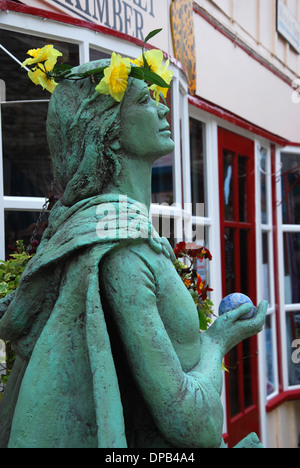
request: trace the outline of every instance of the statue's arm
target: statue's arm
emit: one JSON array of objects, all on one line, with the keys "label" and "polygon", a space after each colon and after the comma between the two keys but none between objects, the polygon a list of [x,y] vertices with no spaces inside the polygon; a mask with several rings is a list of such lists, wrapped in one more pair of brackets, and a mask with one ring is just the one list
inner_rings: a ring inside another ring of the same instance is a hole
[{"label": "statue's arm", "polygon": [[15,296],[15,291],[1,299],[0,300],[0,319],[3,317],[7,310],[9,306],[13,300]]},{"label": "statue's arm", "polygon": [[[157,307],[156,287],[154,277],[143,261],[133,253],[121,251],[118,254],[111,256],[101,264],[100,275],[100,285],[106,296],[118,327],[134,377],[144,397],[156,423],[164,437],[175,447],[220,447],[222,440],[223,411],[220,399],[220,395],[211,379],[197,370],[185,373],[165,328]],[[221,355],[218,362],[219,372],[221,376]],[[206,360],[206,368],[210,364]]]}]

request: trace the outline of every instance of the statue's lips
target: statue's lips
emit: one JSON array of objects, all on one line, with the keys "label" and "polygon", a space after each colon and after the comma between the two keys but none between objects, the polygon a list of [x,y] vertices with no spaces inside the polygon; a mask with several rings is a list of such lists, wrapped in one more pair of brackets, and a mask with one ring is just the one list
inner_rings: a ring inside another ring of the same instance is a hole
[{"label": "statue's lips", "polygon": [[169,125],[159,130],[159,132],[164,132],[168,131],[169,133],[170,126]]}]

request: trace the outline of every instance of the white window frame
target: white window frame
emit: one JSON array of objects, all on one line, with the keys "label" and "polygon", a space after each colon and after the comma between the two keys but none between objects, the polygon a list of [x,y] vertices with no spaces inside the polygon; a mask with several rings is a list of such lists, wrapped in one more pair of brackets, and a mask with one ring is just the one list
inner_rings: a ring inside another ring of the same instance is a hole
[{"label": "white window frame", "polygon": [[[255,139],[256,180],[256,235],[256,243],[257,259],[256,263],[257,269],[257,302],[267,299],[266,298],[262,289],[263,283],[263,274],[262,267],[263,263],[262,240],[262,235],[266,233],[268,237],[269,283],[270,290],[269,292],[270,300],[268,305],[267,314],[271,320],[272,346],[272,354],[276,360],[274,363],[274,381],[275,387],[273,392],[268,396],[265,388],[260,390],[261,395],[265,405],[266,401],[271,399],[278,394],[279,389],[278,376],[277,345],[276,324],[275,291],[273,232],[272,201],[272,184],[271,161],[271,153],[270,142],[262,139]],[[261,186],[260,175],[262,170],[260,160],[260,148],[266,149],[266,168],[264,172],[266,179],[266,190],[267,204],[266,208],[267,214],[267,222],[263,223],[261,217]],[[266,364],[264,354],[260,353],[259,368],[260,375],[265,377],[259,381],[266,383]],[[259,334],[259,348],[265,350],[266,346],[264,333]]]},{"label": "white window frame", "polygon": [[[283,384],[283,391],[296,390],[300,390],[300,384],[296,385],[289,385],[288,367],[287,363],[290,358],[291,360],[292,348],[289,356],[287,348],[287,338],[286,315],[289,312],[300,312],[300,303],[294,304],[285,304],[285,290],[280,295],[280,325],[282,346],[281,347],[282,362]],[[283,239],[284,233],[300,233],[300,225],[283,224],[282,213],[282,206],[278,204],[277,208],[278,230],[278,243],[279,265],[279,274],[280,284],[284,285],[284,249]],[[300,148],[291,146],[285,146],[287,147],[277,149],[276,156],[276,167],[280,170],[282,166],[281,162],[282,160],[282,154],[287,153],[300,155]],[[277,183],[277,200],[282,200],[282,196],[281,183]]]}]

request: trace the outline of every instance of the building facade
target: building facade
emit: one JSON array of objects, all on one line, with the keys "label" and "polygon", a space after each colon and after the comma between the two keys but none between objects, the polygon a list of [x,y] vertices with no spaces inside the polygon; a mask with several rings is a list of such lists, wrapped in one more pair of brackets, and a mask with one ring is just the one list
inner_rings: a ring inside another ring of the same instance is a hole
[{"label": "building facade", "polygon": [[[144,38],[152,29],[163,28],[162,32],[149,41],[151,46],[160,48],[170,60],[174,78],[169,96],[170,119],[175,147],[174,153],[159,160],[154,164],[151,214],[154,224],[159,225],[159,219],[170,220],[170,238],[173,243],[187,238],[204,225],[202,242],[212,251],[213,259],[205,268],[200,264],[201,274],[213,289],[211,298],[216,308],[224,295],[237,291],[245,292],[256,304],[265,298],[269,304],[265,330],[258,336],[242,343],[226,356],[223,401],[226,415],[224,438],[229,448],[251,431],[257,432],[266,448],[298,447],[300,431],[300,182],[300,0],[26,0],[19,2],[0,0],[0,258],[4,260],[19,238],[29,243],[34,235],[38,238],[47,219],[47,210],[42,210],[46,199],[60,189],[54,186],[45,130],[49,94],[31,84],[20,64],[26,57],[27,50],[51,43],[62,52],[66,62],[75,65],[111,55],[112,51],[134,58],[139,55]],[[34,232],[38,220],[39,228]]]}]

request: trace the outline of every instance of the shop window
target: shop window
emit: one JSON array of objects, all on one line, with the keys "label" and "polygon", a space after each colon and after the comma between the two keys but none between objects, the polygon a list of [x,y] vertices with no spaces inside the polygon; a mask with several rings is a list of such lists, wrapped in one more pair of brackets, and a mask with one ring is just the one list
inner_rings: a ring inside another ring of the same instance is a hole
[{"label": "shop window", "polygon": [[299,359],[293,359],[295,348],[293,348],[294,343],[299,343],[300,335],[300,154],[296,152],[291,151],[281,153],[281,163],[282,167],[281,176],[281,195],[280,206],[282,218],[282,241],[283,273],[282,273],[284,288],[284,312],[286,316],[286,353],[287,385],[290,386],[300,385],[300,368]]},{"label": "shop window", "polygon": [[299,350],[298,346],[300,342],[300,311],[286,313],[288,314],[286,315],[287,337],[287,344],[288,366],[288,383],[290,386],[299,385],[300,383],[300,357],[298,352]]},{"label": "shop window", "polygon": [[274,393],[276,389],[275,370],[276,360],[276,356],[274,351],[275,349],[275,330],[273,325],[274,321],[272,319],[272,315],[267,315],[264,329],[265,337],[265,348],[266,370],[266,392],[268,396]]},{"label": "shop window", "polygon": [[109,59],[111,58],[111,54],[100,50],[96,49],[90,47],[89,51],[90,57],[90,61],[93,61],[105,59]]},{"label": "shop window", "polygon": [[[152,172],[152,195],[151,202],[156,204],[160,204],[164,203],[170,206],[175,202],[174,197],[174,153],[171,153],[160,158],[154,162]],[[170,130],[173,134],[172,123],[172,87],[168,92],[166,105],[170,108],[170,112],[167,117],[168,122],[170,126]]]},{"label": "shop window", "polygon": [[[26,34],[22,34],[1,29],[0,44],[13,56],[21,63],[28,57],[27,50],[40,48],[47,44],[52,44],[64,55],[57,61],[68,63],[75,66],[79,64],[79,50],[77,45],[67,43],[49,38],[43,38]],[[27,73],[25,69],[21,69],[20,64],[18,63],[0,47],[0,79],[4,81],[6,85],[6,101],[49,99],[49,93],[45,91],[39,86],[32,85],[28,79]]]},{"label": "shop window", "polygon": [[206,199],[205,195],[206,185],[204,153],[204,139],[205,135],[203,123],[191,117],[189,121],[190,127],[190,156],[191,180],[192,202],[192,212],[195,217],[197,215],[197,211],[196,204],[205,204]]},{"label": "shop window", "polygon": [[285,304],[293,304],[300,303],[300,289],[299,291],[300,283],[300,233],[285,232],[283,236],[284,248],[284,267],[285,289]]},{"label": "shop window", "polygon": [[300,154],[284,153],[282,160],[282,218],[284,224],[300,224]]},{"label": "shop window", "polygon": [[4,196],[29,197],[41,197],[46,196],[53,176],[52,175],[50,155],[47,143],[45,123],[47,116],[48,103],[35,102],[31,103],[25,103],[3,104],[1,109],[2,123],[2,146],[3,160]]},{"label": "shop window", "polygon": [[275,309],[274,286],[273,249],[272,203],[271,188],[271,165],[270,150],[260,145],[258,154],[259,180],[259,201],[260,217],[259,251],[260,259],[259,263],[260,272],[258,284],[259,300],[264,300],[268,301],[268,310],[264,329],[265,351],[265,369],[266,393],[269,398],[272,395],[277,391],[278,385],[277,380],[276,349],[276,322]]},{"label": "shop window", "polygon": [[[48,105],[50,94],[39,86],[35,86],[29,79],[26,70],[21,68],[21,64],[28,56],[26,52],[30,49],[40,48],[47,44],[53,44],[64,56],[58,59],[74,66],[79,65],[79,46],[59,40],[39,37],[7,30],[1,30],[0,45],[0,120],[1,124],[0,135],[0,201],[0,237],[5,245],[0,246],[0,258],[3,259],[15,245],[16,240],[22,239],[28,245],[39,216],[38,211],[30,211],[32,206],[36,204],[42,208],[43,202],[36,202],[47,198],[53,181],[53,176],[46,134],[46,122]],[[36,236],[40,237],[41,233]]]}]

